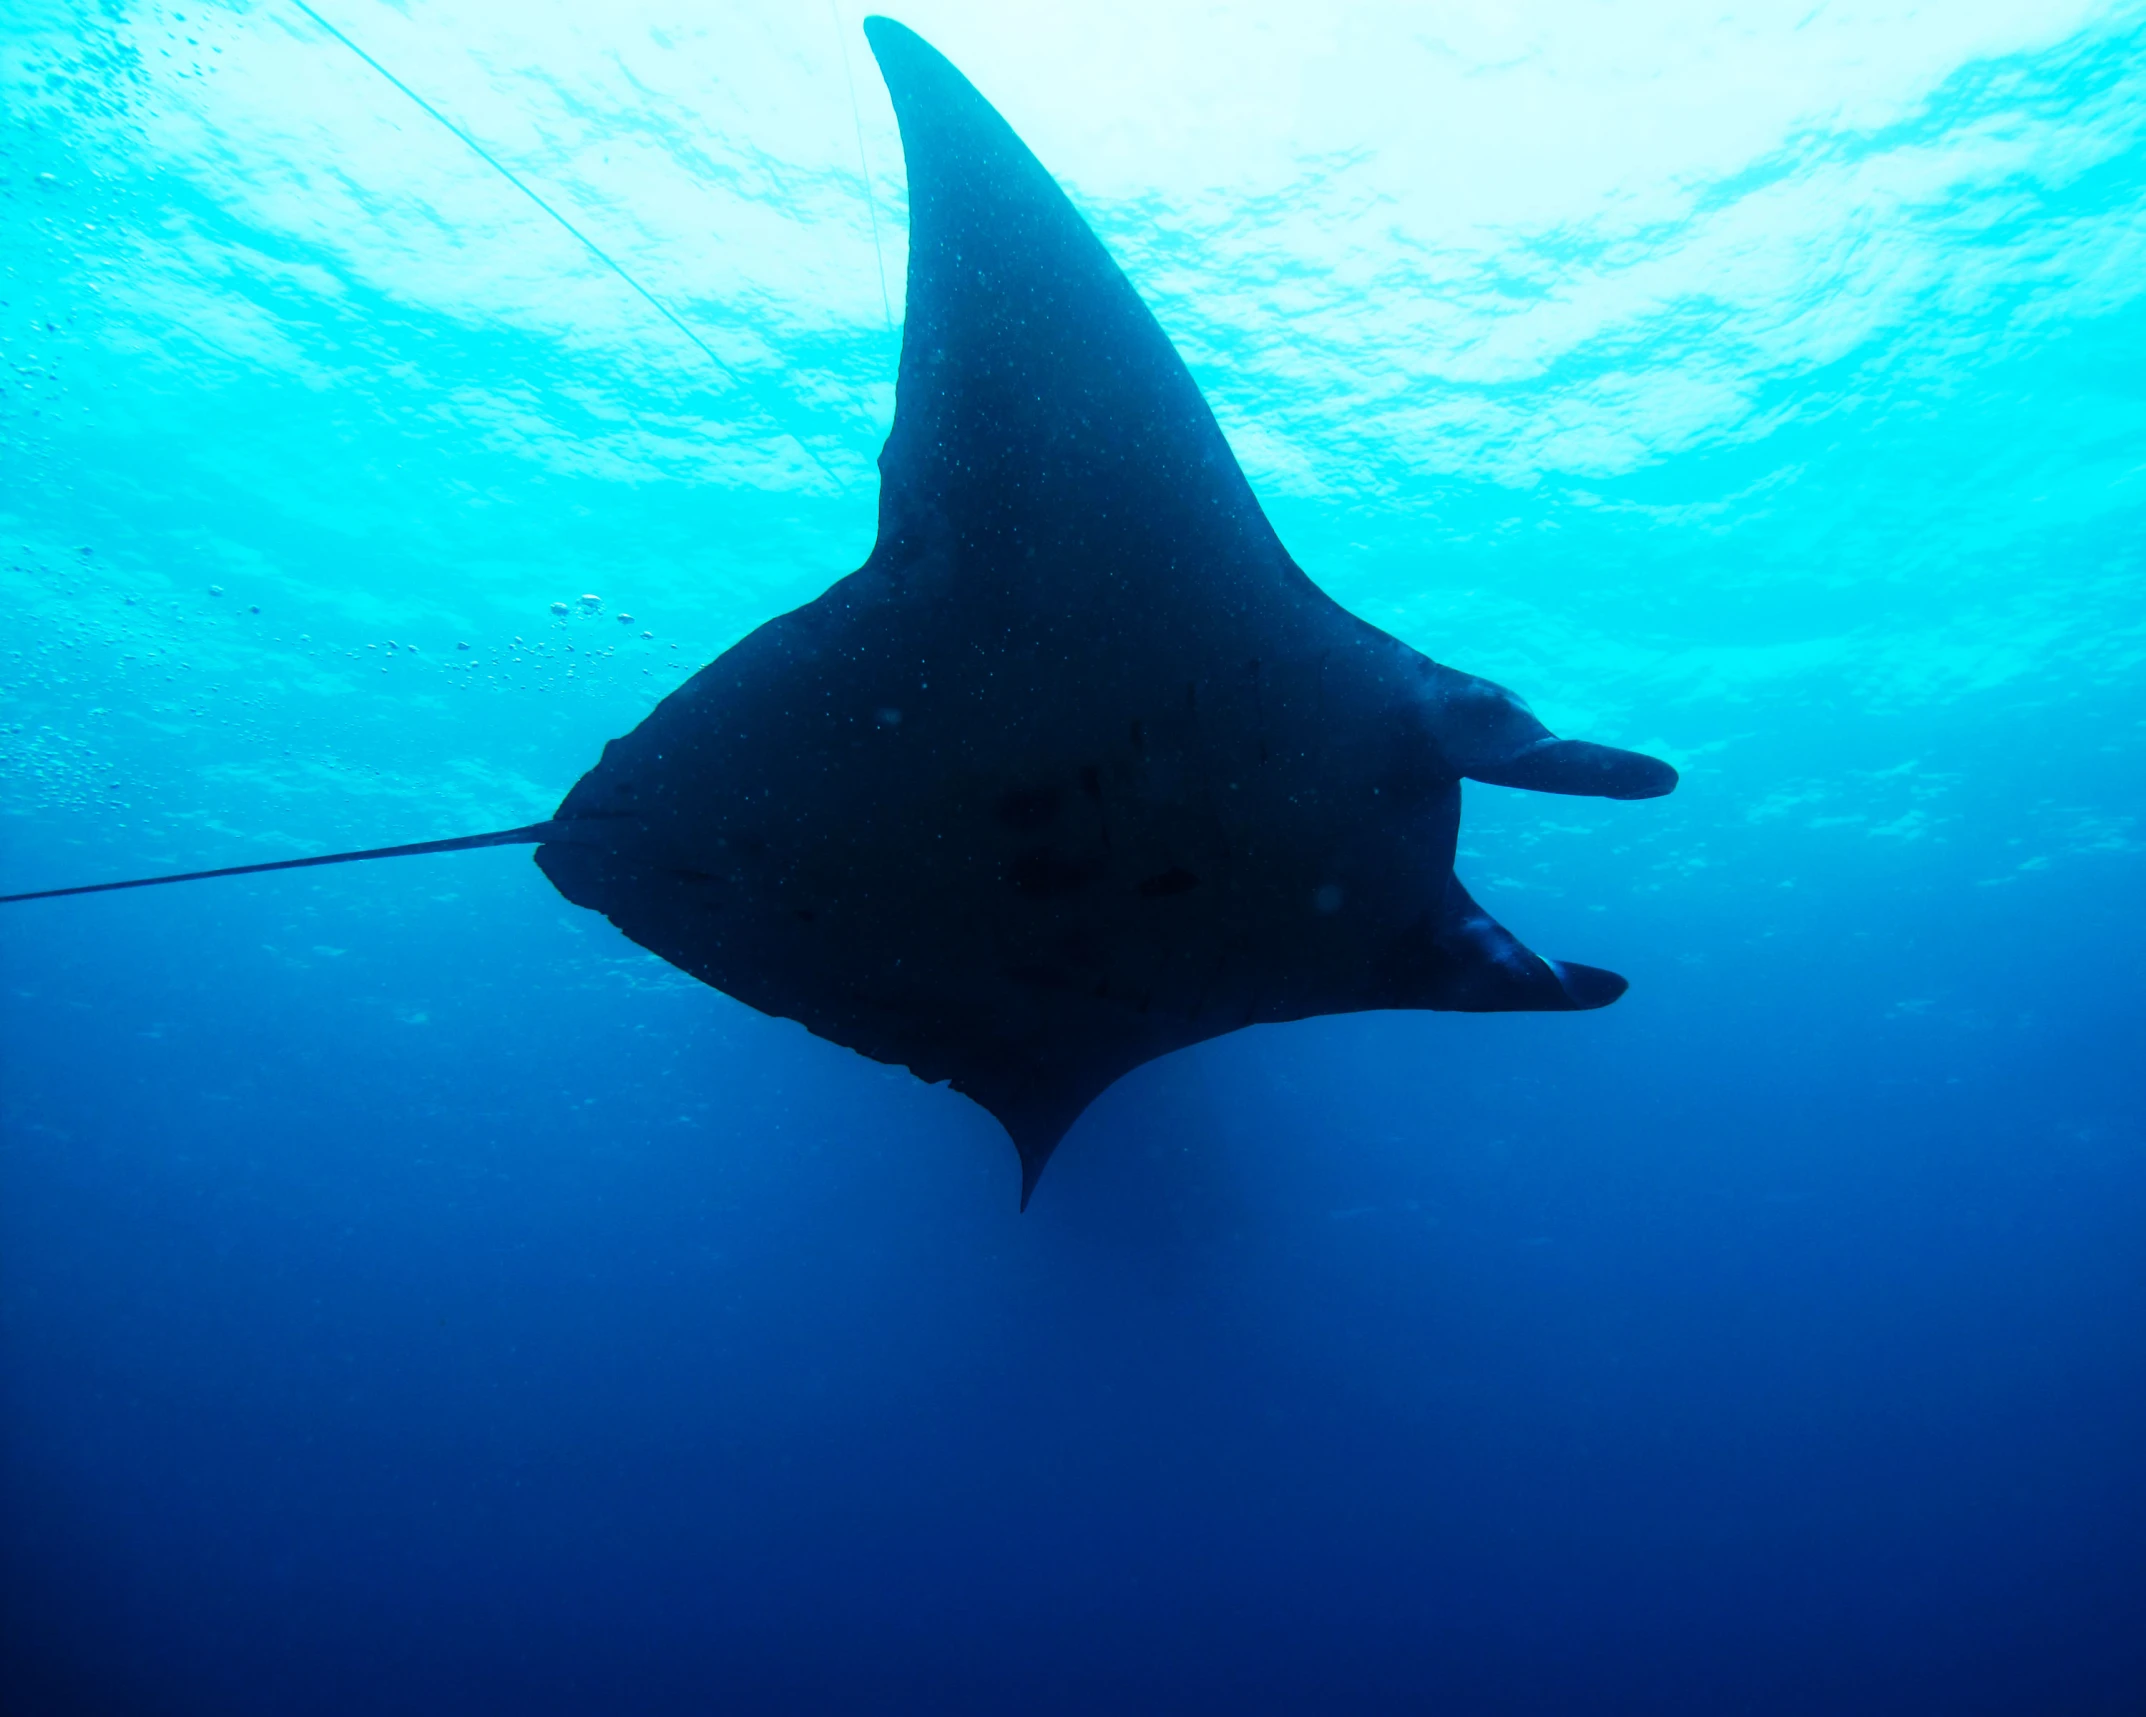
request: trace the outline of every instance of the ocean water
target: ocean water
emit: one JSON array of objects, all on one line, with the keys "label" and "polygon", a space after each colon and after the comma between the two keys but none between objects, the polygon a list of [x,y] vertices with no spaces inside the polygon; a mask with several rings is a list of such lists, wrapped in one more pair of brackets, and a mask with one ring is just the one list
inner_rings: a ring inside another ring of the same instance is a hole
[{"label": "ocean water", "polygon": [[[932,0],[899,14],[961,65],[1060,179],[1177,341],[1291,552],[1338,600],[1426,652],[1519,689],[1558,730],[1670,757],[1682,789],[1637,806],[1468,789],[1460,874],[1533,947],[1628,974],[1630,995],[1586,1016],[1373,1014],[1241,1032],[1142,1068],[1094,1106],[1019,1216],[1013,1151],[982,1111],[692,982],[561,900],[518,848],[0,908],[0,1707],[10,1713],[783,1712],[2128,1713],[2146,1702],[2146,7],[2051,0],[1915,5],[992,6]],[[449,836],[541,818],[600,750],[698,666],[868,552],[902,316],[906,181],[892,114],[850,5],[9,3],[0,19],[0,890]]]}]

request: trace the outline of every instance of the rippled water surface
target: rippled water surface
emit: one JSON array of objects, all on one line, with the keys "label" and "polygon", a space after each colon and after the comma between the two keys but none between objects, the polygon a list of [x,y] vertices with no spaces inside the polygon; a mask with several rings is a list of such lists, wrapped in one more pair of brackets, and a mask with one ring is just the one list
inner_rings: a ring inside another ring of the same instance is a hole
[{"label": "rippled water surface", "polygon": [[[1469,790],[1461,875],[1531,945],[1633,978],[1619,1006],[1588,1017],[1373,1015],[1244,1032],[1144,1068],[1082,1120],[1022,1218],[1012,1151],[980,1111],[696,985],[561,899],[512,849],[0,911],[0,1705],[22,1713],[841,1710],[2127,1713],[2146,1709],[2146,907],[2146,10],[2135,4],[1031,7],[936,2],[900,14],[964,68],[1061,180],[1179,344],[1290,551],[1339,601],[1432,655],[1515,686],[1555,728],[1672,758],[1683,789],[1644,807]],[[860,563],[870,546],[901,323],[906,199],[900,140],[852,5],[66,4],[14,0],[0,21],[0,890],[454,835],[543,817],[601,748],[714,653]]]}]

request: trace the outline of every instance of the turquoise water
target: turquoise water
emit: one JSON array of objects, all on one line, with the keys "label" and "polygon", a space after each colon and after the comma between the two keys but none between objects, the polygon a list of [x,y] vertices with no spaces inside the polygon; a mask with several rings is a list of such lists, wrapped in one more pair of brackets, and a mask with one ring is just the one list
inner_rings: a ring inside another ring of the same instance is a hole
[{"label": "turquoise water", "polygon": [[[1588,1019],[1380,1015],[1245,1032],[1142,1069],[1082,1120],[1019,1220],[1011,1151],[979,1111],[698,986],[567,904],[512,850],[6,909],[0,1316],[10,1709],[1247,1709],[2136,1711],[2146,1695],[2146,1392],[2139,792],[2146,778],[2146,9],[2105,5],[1914,8],[1038,9],[945,5],[901,14],[964,69],[1056,174],[1178,343],[1291,553],[1338,601],[1431,655],[1517,688],[1555,729],[1669,757],[1682,789],[1646,807],[1468,790],[1460,874],[1534,948],[1625,972],[1631,995]],[[362,5],[297,6],[13,6],[0,26],[0,542],[7,613],[0,888],[20,889],[453,835],[531,821],[687,674],[867,555],[901,327],[906,185],[893,117],[851,9]]]}]

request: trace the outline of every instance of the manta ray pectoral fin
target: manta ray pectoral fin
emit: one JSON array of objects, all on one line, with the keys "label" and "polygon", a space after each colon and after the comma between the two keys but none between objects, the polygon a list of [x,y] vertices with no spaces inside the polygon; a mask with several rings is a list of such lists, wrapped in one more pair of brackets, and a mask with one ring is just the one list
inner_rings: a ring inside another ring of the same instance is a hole
[{"label": "manta ray pectoral fin", "polygon": [[884,567],[940,566],[967,601],[1001,603],[1032,626],[1052,612],[1105,613],[1136,601],[1153,613],[1183,602],[1196,622],[1270,602],[1288,613],[1305,601],[1326,602],[1283,550],[1185,363],[1109,252],[1013,129],[953,65],[905,26],[875,15],[862,26],[883,72],[901,131],[911,199],[906,314],[893,422],[881,455],[880,528],[874,557]]}]

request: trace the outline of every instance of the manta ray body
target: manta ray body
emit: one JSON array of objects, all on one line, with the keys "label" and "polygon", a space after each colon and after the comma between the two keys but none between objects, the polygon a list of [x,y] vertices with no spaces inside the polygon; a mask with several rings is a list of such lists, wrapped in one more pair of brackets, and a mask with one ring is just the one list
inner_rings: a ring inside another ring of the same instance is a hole
[{"label": "manta ray body", "polygon": [[1503,688],[1437,663],[1339,607],[1300,570],[1276,537],[1184,363],[1100,242],[1004,120],[944,57],[902,26],[877,17],[864,25],[896,107],[909,174],[912,236],[896,413],[882,456],[878,540],[864,566],[727,650],[612,744],[545,824],[287,865],[525,842],[558,890],[677,967],[756,1008],[972,1098],[1001,1121],[1021,1156],[1023,1207],[1061,1136],[1106,1086],[1153,1057],[1252,1024],[1366,1009],[1577,1010],[1613,1002],[1626,985],[1615,973],[1537,957],[1481,910],[1453,873],[1462,780],[1624,799],[1668,793],[1675,771],[1640,754],[1555,737]]}]

